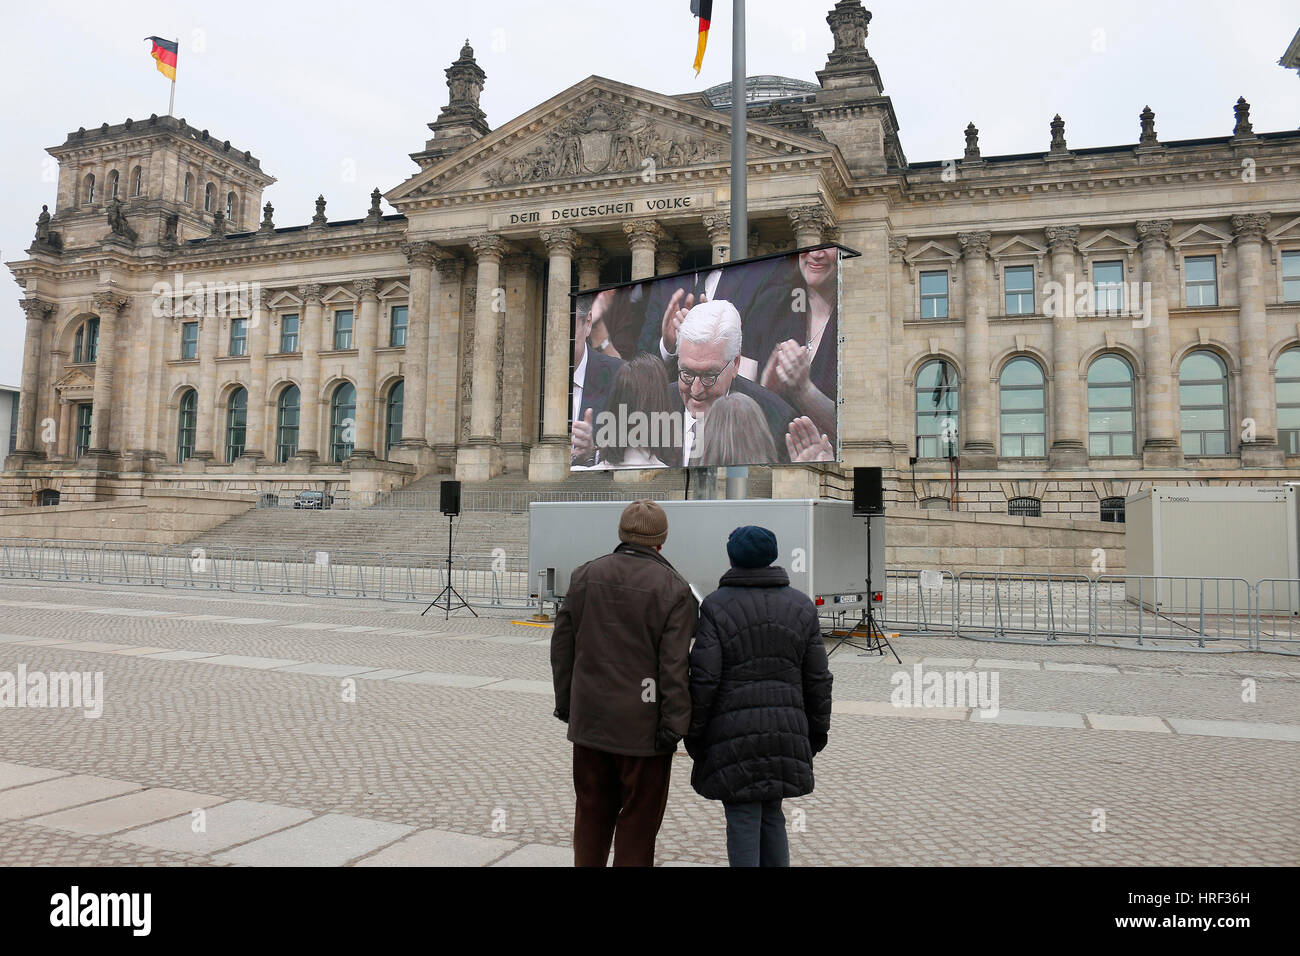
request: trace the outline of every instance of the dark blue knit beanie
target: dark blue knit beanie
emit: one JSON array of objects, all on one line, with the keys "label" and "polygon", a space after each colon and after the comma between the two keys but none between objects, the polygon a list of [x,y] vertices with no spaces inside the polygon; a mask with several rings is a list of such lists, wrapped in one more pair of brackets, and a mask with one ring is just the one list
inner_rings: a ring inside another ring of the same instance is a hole
[{"label": "dark blue knit beanie", "polygon": [[732,566],[740,568],[761,568],[769,566],[777,559],[778,553],[776,536],[770,530],[757,526],[743,526],[734,530],[729,537],[727,545],[727,552]]}]

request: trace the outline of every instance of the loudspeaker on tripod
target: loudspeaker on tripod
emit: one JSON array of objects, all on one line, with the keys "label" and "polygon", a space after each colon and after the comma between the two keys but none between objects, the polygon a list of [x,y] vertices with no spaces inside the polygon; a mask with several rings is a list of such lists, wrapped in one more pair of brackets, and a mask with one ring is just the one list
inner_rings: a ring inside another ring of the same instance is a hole
[{"label": "loudspeaker on tripod", "polygon": [[883,481],[883,470],[879,467],[854,467],[853,514],[856,516],[884,514]]},{"label": "loudspeaker on tripod", "polygon": [[459,516],[461,508],[461,482],[456,480],[443,480],[440,485],[440,511],[446,516]]}]

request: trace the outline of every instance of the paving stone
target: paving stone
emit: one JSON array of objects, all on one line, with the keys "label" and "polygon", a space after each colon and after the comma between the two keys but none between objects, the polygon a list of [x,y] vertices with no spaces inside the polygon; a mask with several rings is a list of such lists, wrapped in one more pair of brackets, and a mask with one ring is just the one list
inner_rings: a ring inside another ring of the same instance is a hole
[{"label": "paving stone", "polygon": [[459,867],[484,866],[516,849],[520,844],[506,840],[433,829],[428,829],[413,833],[375,854],[357,862],[357,867],[406,866],[448,866]]},{"label": "paving stone", "polygon": [[88,641],[86,642],[78,642],[65,645],[65,649],[96,652],[116,652],[125,648],[129,647],[129,645],[114,644],[101,642]]},{"label": "paving stone", "polygon": [[368,672],[378,671],[377,668],[343,664],[315,663],[300,663],[275,669],[280,672],[307,674],[321,676],[341,677],[356,676]]},{"label": "paving stone", "polygon": [[72,806],[115,796],[143,788],[136,783],[90,775],[78,774],[61,776],[30,784],[0,791],[0,820],[13,820],[46,814]]},{"label": "paving stone", "polygon": [[1119,668],[1111,665],[1071,663],[1060,663],[1046,660],[1043,665],[1044,669],[1048,671],[1108,674],[1120,674]]},{"label": "paving stone", "polygon": [[291,866],[339,866],[403,837],[413,830],[412,826],[367,819],[341,814],[327,814],[301,824],[245,844],[216,856],[214,861],[239,865],[284,867]]},{"label": "paving stone", "polygon": [[66,771],[35,767],[6,762],[0,762],[0,790],[24,785],[61,776],[67,775]]},{"label": "paving stone", "polygon": [[1042,670],[1042,665],[1036,661],[997,659],[977,659],[974,663],[975,669],[988,670],[1018,670],[1037,671]]},{"label": "paving stone", "polygon": [[1087,713],[1086,717],[1089,724],[1095,729],[1163,733],[1171,733],[1170,727],[1158,716],[1118,715]]},{"label": "paving stone", "polygon": [[48,646],[65,645],[73,643],[64,639],[42,638],[27,638],[13,643],[16,643],[35,647]]},{"label": "paving stone", "polygon": [[34,818],[28,823],[84,834],[106,834],[163,820],[197,809],[209,807],[224,802],[226,798],[176,789],[153,788]]},{"label": "paving stone", "polygon": [[372,680],[391,680],[400,677],[419,673],[413,670],[395,669],[380,669],[354,675],[359,679]]},{"label": "paving stone", "polygon": [[396,683],[412,683],[469,688],[474,687],[479,687],[502,680],[502,678],[470,675],[441,673],[424,671],[392,679]]},{"label": "paving stone", "polygon": [[302,662],[291,659],[270,658],[238,655],[216,655],[195,660],[202,663],[263,670],[277,669]]},{"label": "paving stone", "polygon": [[115,838],[151,847],[195,854],[210,854],[300,823],[312,817],[311,811],[272,803],[244,800],[234,800],[205,810],[205,832],[193,832],[194,817],[189,814],[121,833]]},{"label": "paving stone", "polygon": [[182,661],[188,661],[217,656],[211,652],[178,649],[161,653],[144,655],[151,659],[159,660]]},{"label": "paving stone", "polygon": [[526,844],[493,864],[498,867],[574,867],[574,852],[572,848],[537,844]]},{"label": "paving stone", "polygon": [[838,714],[927,719],[967,720],[970,708],[926,707],[898,707],[887,701],[832,700],[832,714]]},{"label": "paving stone", "polygon": [[1025,726],[1084,729],[1083,715],[1059,712],[1025,711],[1019,710],[1001,709],[996,716],[990,717],[981,716],[978,710],[972,712],[969,720],[973,723],[1001,724]]},{"label": "paving stone", "polygon": [[1243,738],[1282,741],[1300,741],[1300,724],[1294,725],[1252,722],[1167,718],[1168,722],[1177,733],[1190,735]]},{"label": "paving stone", "polygon": [[484,686],[485,690],[514,692],[547,695],[553,695],[555,691],[554,684],[550,682],[513,679],[507,679]]},{"label": "paving stone", "polygon": [[926,657],[921,662],[924,666],[933,667],[968,669],[974,667],[976,662],[972,659],[964,658],[952,658]]},{"label": "paving stone", "polygon": [[156,655],[169,652],[170,649],[161,647],[137,646],[125,646],[111,653],[127,656],[137,656]]},{"label": "paving stone", "polygon": [[331,623],[311,622],[299,622],[292,624],[287,624],[281,625],[288,630],[331,630],[337,626]]}]

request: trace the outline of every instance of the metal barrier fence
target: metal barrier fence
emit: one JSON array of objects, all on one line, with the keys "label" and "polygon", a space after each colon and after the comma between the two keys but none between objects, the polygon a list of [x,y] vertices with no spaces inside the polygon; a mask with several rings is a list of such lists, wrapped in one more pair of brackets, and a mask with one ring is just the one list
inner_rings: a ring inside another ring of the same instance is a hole
[{"label": "metal barrier fence", "polygon": [[[318,511],[359,510],[405,510],[440,511],[440,492],[397,489],[389,492],[329,491],[311,490],[261,493],[256,504],[256,508]],[[622,501],[650,497],[660,500],[681,500],[684,488],[665,484],[654,492],[610,490],[606,491],[570,490],[561,491],[527,490],[506,491],[464,490],[461,496],[462,512],[486,511],[491,512],[526,513],[531,502],[570,501]]]},{"label": "metal barrier fence", "polygon": [[[1012,574],[919,569],[889,571],[880,621],[916,632],[976,636],[996,640],[1051,643],[1066,637],[1091,642],[1120,640],[1158,647],[1193,642],[1198,646],[1300,654],[1300,579],[1265,579],[1253,585],[1243,579],[1103,575],[1093,579],[1080,575]],[[138,544],[0,538],[0,579],[53,581],[432,603],[448,582],[447,554]],[[472,604],[507,609],[534,609],[526,556],[495,554],[453,553],[449,582]]]}]

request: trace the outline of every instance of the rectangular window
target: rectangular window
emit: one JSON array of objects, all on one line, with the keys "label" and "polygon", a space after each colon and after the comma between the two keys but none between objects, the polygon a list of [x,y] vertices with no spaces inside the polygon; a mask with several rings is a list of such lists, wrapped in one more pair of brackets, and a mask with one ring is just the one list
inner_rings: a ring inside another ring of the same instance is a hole
[{"label": "rectangular window", "polygon": [[352,349],[353,320],[354,314],[352,310],[335,310],[334,315],[334,326],[333,349],[338,350]]},{"label": "rectangular window", "polygon": [[948,271],[935,271],[933,272],[922,272],[920,276],[921,286],[921,318],[948,318]]},{"label": "rectangular window", "polygon": [[86,324],[86,348],[84,361],[88,363],[94,363],[97,359],[97,353],[99,326],[99,318],[89,320]]},{"label": "rectangular window", "polygon": [[395,306],[391,308],[390,319],[390,347],[401,347],[406,345],[408,317],[408,306]]},{"label": "rectangular window", "polygon": [[185,360],[192,360],[197,358],[198,322],[186,322],[181,325],[181,348],[180,359]]},{"label": "rectangular window", "polygon": [[247,346],[247,319],[231,319],[229,350],[229,356],[246,356]]},{"label": "rectangular window", "polygon": [[76,448],[75,453],[78,458],[84,455],[90,449],[91,432],[93,413],[93,406],[89,404],[78,404],[77,411]]},{"label": "rectangular window", "polygon": [[1300,250],[1295,251],[1287,251],[1282,253],[1283,300],[1287,302],[1300,302]]},{"label": "rectangular window", "polygon": [[1185,280],[1187,307],[1217,306],[1217,298],[1216,259],[1213,255],[1185,258]]},{"label": "rectangular window", "polygon": [[1092,263],[1092,280],[1094,288],[1094,307],[1097,314],[1120,313],[1124,308],[1123,263],[1118,261]]},{"label": "rectangular window", "polygon": [[281,317],[280,353],[294,353],[299,351],[298,339],[299,335],[299,316],[295,314],[286,314]]},{"label": "rectangular window", "polygon": [[1032,266],[1017,266],[1004,269],[1005,285],[1005,306],[1007,315],[1034,315],[1034,271]]}]

